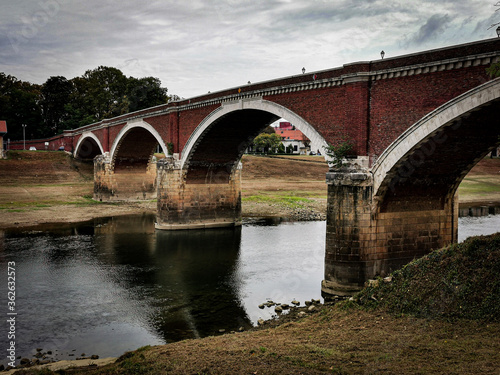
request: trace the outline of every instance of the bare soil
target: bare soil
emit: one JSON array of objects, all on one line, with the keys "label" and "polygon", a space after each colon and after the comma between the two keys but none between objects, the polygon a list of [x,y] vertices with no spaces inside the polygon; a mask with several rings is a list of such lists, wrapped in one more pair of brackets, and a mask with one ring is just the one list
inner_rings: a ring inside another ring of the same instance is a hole
[{"label": "bare soil", "polygon": [[[93,218],[141,213],[145,212],[154,213],[156,209],[156,201],[105,203],[93,201],[93,164],[76,161],[64,152],[23,151],[9,152],[9,160],[0,160],[0,228],[25,227],[43,223],[74,222],[89,220]],[[325,219],[327,196],[327,186],[325,182],[325,173],[329,170],[322,156],[293,156],[265,157],[244,155],[243,159],[242,184],[242,213],[244,217],[286,217],[293,220],[312,220]],[[476,165],[463,182],[459,191],[461,205],[500,204],[500,159],[485,159]]]}]

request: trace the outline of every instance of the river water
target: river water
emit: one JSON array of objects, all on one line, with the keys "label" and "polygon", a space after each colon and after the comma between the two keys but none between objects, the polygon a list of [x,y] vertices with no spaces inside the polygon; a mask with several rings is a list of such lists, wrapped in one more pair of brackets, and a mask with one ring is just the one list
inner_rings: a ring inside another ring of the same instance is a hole
[{"label": "river water", "polygon": [[[259,309],[258,305],[270,299],[283,303],[321,298],[326,222],[280,222],[276,220],[261,220],[247,221],[242,228],[177,232],[155,231],[151,215],[99,219],[86,223],[54,227],[41,227],[37,230],[0,232],[0,273],[6,280],[0,284],[1,300],[0,312],[5,318],[0,330],[0,346],[7,349],[9,325],[5,321],[8,317],[7,290],[7,269],[9,262],[14,262],[15,276],[15,316],[16,356],[31,357],[38,347],[51,352],[54,359],[73,359],[82,355],[116,356],[145,345],[162,344],[188,338],[202,337],[254,326],[259,318],[272,318],[273,309]],[[460,218],[459,223],[459,241],[470,235],[493,233],[500,230],[500,215],[481,218]],[[0,363],[7,364],[5,356]]]}]

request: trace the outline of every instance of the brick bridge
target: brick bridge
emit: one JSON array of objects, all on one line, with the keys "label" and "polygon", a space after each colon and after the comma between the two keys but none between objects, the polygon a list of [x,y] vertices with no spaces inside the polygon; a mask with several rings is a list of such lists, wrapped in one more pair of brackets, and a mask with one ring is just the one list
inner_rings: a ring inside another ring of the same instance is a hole
[{"label": "brick bridge", "polygon": [[[473,166],[500,142],[500,79],[490,80],[484,69],[500,59],[500,38],[380,60],[347,64],[342,67],[243,86],[147,109],[66,132],[50,144],[65,144],[80,158],[95,158],[95,200],[158,198],[157,229],[205,228],[216,226],[238,225],[241,221],[240,158],[255,136],[271,123],[282,117],[291,122],[310,139],[314,149],[349,138],[354,144],[355,155],[341,168],[327,173],[328,200],[325,277],[322,287],[325,294],[348,294],[362,286],[366,279],[386,274],[417,257],[457,240],[458,207],[456,193],[459,183]],[[168,157],[156,164],[152,153],[159,143]]]}]

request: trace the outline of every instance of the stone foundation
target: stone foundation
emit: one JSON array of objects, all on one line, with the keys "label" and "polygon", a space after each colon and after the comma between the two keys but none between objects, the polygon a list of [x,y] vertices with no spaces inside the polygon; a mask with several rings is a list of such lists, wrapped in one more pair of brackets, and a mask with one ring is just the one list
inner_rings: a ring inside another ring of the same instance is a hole
[{"label": "stone foundation", "polygon": [[150,161],[144,170],[144,165],[132,166],[115,171],[108,153],[104,155],[100,155],[94,158],[94,199],[100,201],[130,201],[149,200],[156,199],[156,160]]},{"label": "stone foundation", "polygon": [[419,210],[419,202],[415,198],[414,210],[393,210],[389,212],[381,212],[379,203],[373,199],[373,182],[371,174],[367,172],[349,171],[347,172],[331,172],[327,173],[328,193],[327,228],[325,259],[325,279],[322,284],[322,291],[325,296],[334,295],[350,295],[362,288],[367,280],[379,276],[383,277],[406,264],[415,258],[423,256],[432,250],[440,248],[457,240],[458,224],[458,205],[456,197],[448,199],[444,204],[436,202],[434,210]]},{"label": "stone foundation", "polygon": [[241,166],[231,173],[229,182],[218,183],[207,178],[206,183],[186,183],[187,170],[180,168],[180,162],[171,156],[158,162],[157,176],[158,186],[157,190],[158,202],[156,229],[165,230],[199,229],[221,227],[241,226]]}]

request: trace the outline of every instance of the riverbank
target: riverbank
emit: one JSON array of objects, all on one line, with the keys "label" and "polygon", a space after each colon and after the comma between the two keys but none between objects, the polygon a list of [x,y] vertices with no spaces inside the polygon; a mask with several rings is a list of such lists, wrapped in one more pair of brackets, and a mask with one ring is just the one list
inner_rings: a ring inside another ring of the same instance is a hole
[{"label": "riverbank", "polygon": [[[93,186],[93,164],[76,161],[65,153],[34,151],[9,152],[9,160],[0,160],[0,229],[29,227],[44,223],[64,223],[84,221],[99,217],[103,217],[156,212],[156,201],[104,203],[92,200]],[[245,155],[243,159],[242,186],[242,216],[247,217],[282,217],[292,220],[324,220],[326,216],[327,186],[325,182],[325,173],[329,169],[321,156],[307,156],[272,158]],[[459,188],[460,206],[500,205],[500,159],[483,159],[469,174]]]},{"label": "riverbank", "polygon": [[[500,324],[499,315],[500,297],[498,290],[500,268],[500,234],[476,238],[472,238],[461,244],[447,247],[412,262],[389,277],[372,282],[360,294],[336,304],[319,305],[314,303],[267,322],[252,330],[178,342],[152,347],[148,346],[124,354],[113,363],[98,368],[92,363],[79,368],[65,369],[61,374],[203,374],[321,374],[325,373],[348,374],[371,373],[398,374],[497,374],[500,367]],[[47,369],[42,372],[22,370],[17,374],[52,374]]]}]

